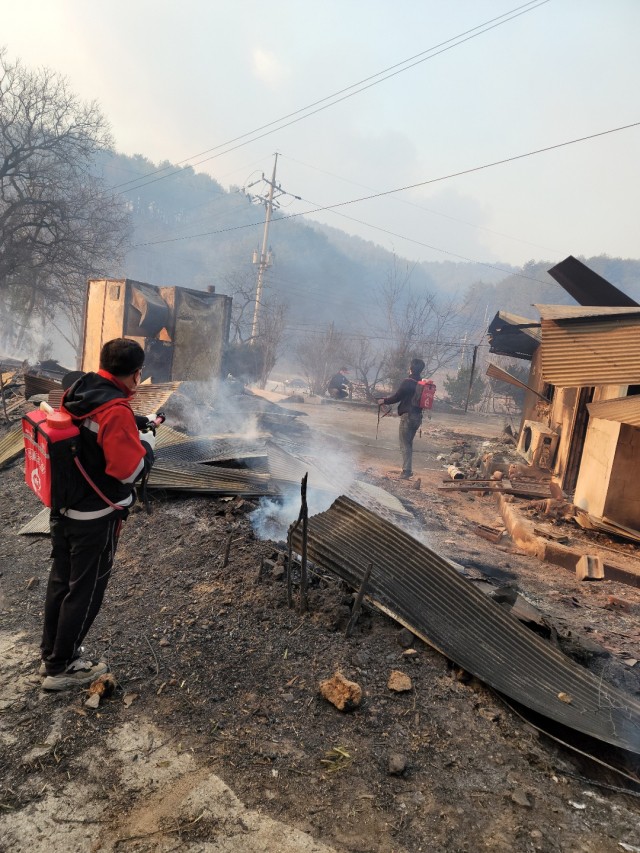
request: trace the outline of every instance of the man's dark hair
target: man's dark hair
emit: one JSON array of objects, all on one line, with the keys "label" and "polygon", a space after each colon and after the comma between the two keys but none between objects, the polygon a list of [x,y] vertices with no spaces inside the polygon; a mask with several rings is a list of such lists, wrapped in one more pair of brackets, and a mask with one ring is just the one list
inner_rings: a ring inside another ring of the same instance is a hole
[{"label": "man's dark hair", "polygon": [[143,367],[145,358],[143,348],[135,341],[123,338],[117,338],[103,344],[100,355],[100,368],[117,377],[126,377],[131,375],[139,369]]},{"label": "man's dark hair", "polygon": [[420,376],[425,367],[425,363],[423,360],[416,358],[411,361],[410,368],[410,373],[416,375]]}]

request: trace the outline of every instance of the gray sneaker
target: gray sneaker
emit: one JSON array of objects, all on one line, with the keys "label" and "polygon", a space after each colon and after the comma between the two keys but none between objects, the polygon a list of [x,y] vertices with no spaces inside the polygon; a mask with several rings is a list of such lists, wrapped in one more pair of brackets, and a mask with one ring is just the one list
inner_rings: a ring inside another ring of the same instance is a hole
[{"label": "gray sneaker", "polygon": [[88,684],[104,673],[108,672],[108,665],[103,661],[96,663],[79,658],[74,661],[61,673],[53,676],[49,675],[43,680],[42,689],[50,691],[59,691],[74,687]]},{"label": "gray sneaker", "polygon": [[[38,671],[38,675],[43,678],[47,676],[46,668],[46,664],[43,659],[40,664]],[[79,656],[81,657],[85,650],[85,646],[80,646],[77,650]]]}]

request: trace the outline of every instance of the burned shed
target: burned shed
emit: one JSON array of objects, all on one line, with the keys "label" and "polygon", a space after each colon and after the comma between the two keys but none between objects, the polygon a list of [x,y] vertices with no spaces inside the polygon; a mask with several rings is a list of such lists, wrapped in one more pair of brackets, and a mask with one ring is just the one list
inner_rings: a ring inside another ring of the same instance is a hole
[{"label": "burned shed", "polygon": [[[564,491],[574,495],[574,503],[592,516],[632,528],[640,528],[640,499],[636,488],[640,471],[640,422],[637,401],[640,390],[640,307],[634,301],[572,256],[548,271],[581,305],[536,305],[541,317],[539,322],[512,317],[500,311],[489,328],[492,352],[532,360],[518,448],[529,464],[550,468],[556,481]],[[537,343],[530,356],[526,349],[534,333]]]},{"label": "burned shed", "polygon": [[145,349],[147,373],[154,383],[189,380],[203,381],[218,377],[222,374],[224,353],[228,342],[232,301],[231,297],[209,291],[200,291],[179,287],[159,287],[127,279],[103,279],[88,281],[84,328],[82,370],[89,371],[98,369],[100,349],[105,342],[116,337],[126,337],[137,341]]}]

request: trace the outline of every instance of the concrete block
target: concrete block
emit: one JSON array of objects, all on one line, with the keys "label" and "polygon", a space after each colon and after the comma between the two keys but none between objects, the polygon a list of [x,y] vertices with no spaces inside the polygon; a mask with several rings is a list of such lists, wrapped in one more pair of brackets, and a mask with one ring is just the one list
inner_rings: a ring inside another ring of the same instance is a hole
[{"label": "concrete block", "polygon": [[576,577],[578,581],[589,580],[604,580],[604,566],[601,556],[583,555],[580,558],[576,566]]}]

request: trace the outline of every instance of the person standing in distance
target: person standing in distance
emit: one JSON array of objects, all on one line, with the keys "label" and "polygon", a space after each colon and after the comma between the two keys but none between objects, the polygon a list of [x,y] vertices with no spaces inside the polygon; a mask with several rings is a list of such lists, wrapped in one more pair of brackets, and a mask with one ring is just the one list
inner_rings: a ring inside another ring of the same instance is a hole
[{"label": "person standing in distance", "polygon": [[82,374],[65,393],[60,407],[80,429],[79,458],[89,477],[107,499],[108,503],[86,482],[76,503],[50,518],[53,563],[46,592],[40,674],[44,676],[43,689],[57,691],[89,683],[108,670],[106,663],[83,660],[81,643],[99,612],[111,571],[121,528],[135,500],[134,483],[151,469],[154,458],[155,435],[141,432],[129,402],[140,382],[145,353],[137,342],[122,337],[105,343],[101,350],[99,371]]},{"label": "person standing in distance", "polygon": [[409,479],[413,476],[412,467],[412,453],[414,437],[422,422],[422,410],[412,404],[418,382],[425,367],[424,361],[420,359],[413,359],[410,365],[408,378],[404,379],[394,394],[388,397],[378,399],[378,405],[390,405],[398,403],[398,413],[400,417],[399,432],[399,443],[402,456],[402,471],[399,479]]}]

